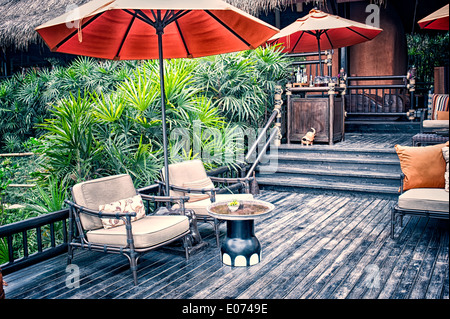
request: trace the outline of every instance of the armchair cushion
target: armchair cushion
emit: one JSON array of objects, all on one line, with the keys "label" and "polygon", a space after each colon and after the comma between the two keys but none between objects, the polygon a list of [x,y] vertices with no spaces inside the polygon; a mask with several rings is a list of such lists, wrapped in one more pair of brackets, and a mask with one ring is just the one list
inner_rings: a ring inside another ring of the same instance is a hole
[{"label": "armchair cushion", "polygon": [[[142,199],[140,195],[135,195],[135,196],[117,201],[112,203],[99,205],[99,211],[106,213],[126,213],[135,212],[136,216],[131,218],[132,222],[144,217],[145,215],[145,208]],[[123,225],[126,223],[123,219],[113,218],[107,218],[101,218],[103,226],[106,229]]]},{"label": "armchair cushion", "polygon": [[433,130],[449,128],[449,121],[447,120],[424,120],[422,124],[424,130],[431,131]]},{"label": "armchair cushion", "polygon": [[438,112],[448,112],[449,110],[449,95],[447,94],[433,94],[432,100],[431,111],[431,120],[439,120],[438,116]]},{"label": "armchair cushion", "polygon": [[[146,216],[132,223],[132,230],[135,249],[146,248],[163,243],[189,230],[189,222],[187,216]],[[86,235],[89,241],[93,243],[127,247],[127,238],[125,224],[120,226],[106,229],[104,228],[88,231]]]},{"label": "armchair cushion", "polygon": [[[182,187],[186,188],[195,189],[210,189],[214,188],[214,185],[209,177],[199,180],[195,181],[183,182]],[[208,193],[203,194],[199,193],[185,193],[184,195],[189,197],[188,203],[189,202],[194,202],[210,198],[210,194]]]},{"label": "armchair cushion", "polygon": [[[126,174],[121,174],[91,180],[77,184],[72,189],[72,194],[74,202],[79,205],[97,211],[100,205],[114,202],[123,199],[131,197],[136,195],[136,191],[130,176]],[[80,214],[80,218],[82,225],[85,230],[90,230],[99,228],[103,228],[103,224],[100,218],[84,214]]]},{"label": "armchair cushion", "polygon": [[[208,178],[206,171],[201,160],[192,160],[190,161],[186,161],[169,165],[169,184],[180,187],[184,187],[183,184],[188,183],[194,181],[201,181]],[[171,190],[170,192],[170,196],[182,196],[186,195],[183,192]],[[164,176],[164,169],[162,173]],[[165,176],[162,177],[165,179]]]},{"label": "armchair cushion", "polygon": [[398,203],[399,208],[407,210],[417,210],[430,211],[447,212],[448,214],[449,208],[449,200],[448,193],[444,189],[426,188],[414,188],[416,189],[411,189],[405,192],[399,196]]},{"label": "armchair cushion", "polygon": [[444,120],[448,121],[449,119],[449,111],[437,111],[437,120]]},{"label": "armchair cushion", "polygon": [[444,146],[448,146],[448,142],[445,144],[441,144],[423,147],[414,147],[395,145],[396,150],[399,158],[402,172],[405,175],[403,189],[405,191],[414,188],[444,188],[445,184],[444,176],[445,170],[445,161],[442,153],[442,149]]},{"label": "armchair cushion", "polygon": [[446,162],[446,168],[444,178],[445,176],[445,188],[446,192],[449,192],[449,147],[447,146],[443,148],[442,149],[443,156]]}]

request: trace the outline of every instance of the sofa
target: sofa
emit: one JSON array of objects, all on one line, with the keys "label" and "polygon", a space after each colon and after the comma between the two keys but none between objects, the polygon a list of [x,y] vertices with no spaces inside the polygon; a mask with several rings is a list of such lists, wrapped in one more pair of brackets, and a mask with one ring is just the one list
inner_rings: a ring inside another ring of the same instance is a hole
[{"label": "sofa", "polygon": [[415,147],[395,145],[396,152],[400,160],[400,165],[402,171],[398,202],[393,207],[391,213],[391,237],[394,238],[396,221],[400,216],[400,226],[402,227],[403,215],[410,215],[430,218],[449,219],[449,141],[444,144],[421,147]]}]

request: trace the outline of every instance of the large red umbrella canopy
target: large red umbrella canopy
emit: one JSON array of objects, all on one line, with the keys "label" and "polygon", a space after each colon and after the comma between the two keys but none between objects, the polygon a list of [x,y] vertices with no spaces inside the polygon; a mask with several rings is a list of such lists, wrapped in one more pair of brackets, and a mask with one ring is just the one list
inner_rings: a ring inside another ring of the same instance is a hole
[{"label": "large red umbrella canopy", "polygon": [[163,28],[163,58],[199,57],[256,48],[262,44],[279,30],[244,12],[220,0],[119,0],[115,1],[107,0],[95,0],[39,26],[36,30],[42,37],[52,51],[109,59],[131,60],[144,59],[159,59],[157,30],[158,24]]},{"label": "large red umbrella canopy", "polygon": [[350,20],[315,9],[312,9],[307,16],[298,19],[288,26],[284,28],[277,34],[267,41],[270,43],[284,43],[286,51],[293,53],[318,51],[318,37],[319,39],[320,48],[325,50],[349,46],[370,40],[377,36],[382,30],[382,29]]},{"label": "large red umbrella canopy", "polygon": [[159,59],[160,69],[161,102],[166,194],[169,195],[168,155],[165,110],[164,74],[163,58],[200,57],[257,48],[280,30],[220,0],[94,0],[52,20],[36,28],[38,32],[52,51],[108,59],[120,60]]},{"label": "large red umbrella canopy", "polygon": [[313,9],[305,16],[298,19],[288,26],[284,28],[277,34],[267,41],[272,44],[281,43],[285,46],[284,52],[292,53],[311,52],[343,47],[349,46],[370,40],[377,36],[382,30],[382,29],[350,20],[334,15],[329,14],[317,9]]},{"label": "large red umbrella canopy", "polygon": [[434,12],[422,19],[418,21],[419,26],[423,29],[447,30],[449,30],[449,4],[448,4]]}]

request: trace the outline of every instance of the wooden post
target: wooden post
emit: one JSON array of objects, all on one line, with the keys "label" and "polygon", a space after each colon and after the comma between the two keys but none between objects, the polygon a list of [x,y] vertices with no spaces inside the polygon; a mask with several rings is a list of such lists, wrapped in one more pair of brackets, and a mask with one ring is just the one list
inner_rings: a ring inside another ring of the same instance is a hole
[{"label": "wooden post", "polygon": [[275,88],[274,104],[275,103],[274,109],[278,111],[278,114],[276,118],[275,126],[277,127],[278,131],[278,135],[275,141],[275,144],[277,147],[281,145],[282,134],[281,133],[281,124],[282,114],[281,107],[283,103],[281,95],[283,91],[280,85],[276,85]]},{"label": "wooden post", "polygon": [[335,83],[333,83],[329,82],[329,89],[328,93],[329,97],[329,145],[333,145],[334,141],[334,117],[335,97]]},{"label": "wooden post", "polygon": [[287,105],[286,116],[286,134],[287,144],[290,144],[291,124],[291,97],[292,93],[290,89],[292,88],[292,84],[291,83],[287,83],[286,86]]}]

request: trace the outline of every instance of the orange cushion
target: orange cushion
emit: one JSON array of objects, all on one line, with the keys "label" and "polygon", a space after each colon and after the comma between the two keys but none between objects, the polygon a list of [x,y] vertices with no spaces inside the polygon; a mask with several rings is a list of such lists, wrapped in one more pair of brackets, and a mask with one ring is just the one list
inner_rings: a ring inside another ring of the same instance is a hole
[{"label": "orange cushion", "polygon": [[445,174],[446,163],[442,154],[442,148],[450,144],[448,143],[423,147],[414,147],[395,145],[396,151],[400,160],[401,170],[405,176],[403,190],[406,190],[414,188],[444,188],[445,184],[444,174]]},{"label": "orange cushion", "polygon": [[437,120],[449,120],[449,111],[437,111]]}]

